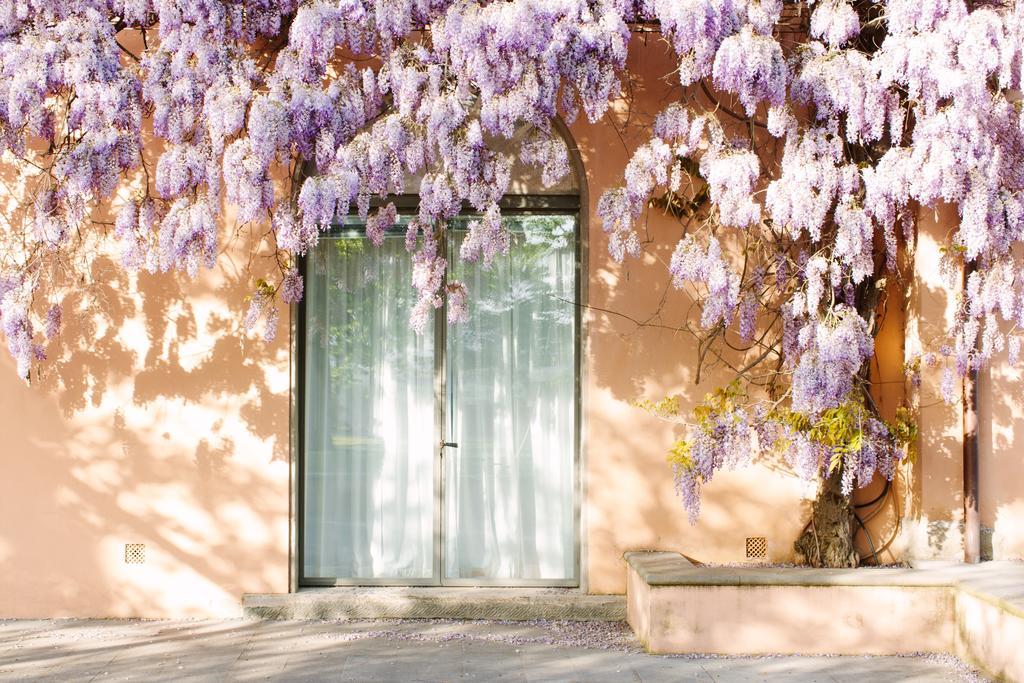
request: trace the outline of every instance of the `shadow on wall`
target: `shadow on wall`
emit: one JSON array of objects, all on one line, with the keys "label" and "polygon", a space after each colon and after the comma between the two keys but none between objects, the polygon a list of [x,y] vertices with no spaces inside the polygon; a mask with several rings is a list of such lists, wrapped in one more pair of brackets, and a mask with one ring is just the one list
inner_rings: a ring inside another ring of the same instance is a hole
[{"label": "shadow on wall", "polygon": [[1010,367],[1005,351],[997,355],[992,366],[982,374],[979,384],[979,411],[982,417],[979,429],[979,497],[982,526],[992,530],[991,551],[994,560],[1024,559],[1024,496],[1021,485],[1024,468],[1020,445],[1016,438],[1015,427],[1024,421],[1024,406],[1009,397],[1020,396],[1024,375],[1019,368]]},{"label": "shadow on wall", "polygon": [[[637,223],[643,254],[620,265],[609,259],[607,238],[594,211],[602,192],[624,183],[622,174],[631,152],[648,140],[650,123],[660,109],[679,94],[671,74],[675,66],[671,54],[660,54],[654,46],[644,51],[642,64],[635,44],[630,54],[631,81],[610,112],[596,124],[578,120],[571,128],[586,167],[591,219],[588,236],[587,383],[587,514],[591,587],[598,592],[617,592],[623,589],[621,553],[631,549],[673,549],[701,561],[732,562],[745,560],[745,537],[764,536],[768,539],[768,561],[792,560],[792,543],[807,518],[814,487],[799,481],[779,462],[765,462],[738,472],[722,473],[705,490],[701,521],[690,527],[673,489],[666,451],[682,431],[631,406],[632,401],[678,395],[683,412],[688,414],[706,393],[733,379],[726,371],[707,371],[695,385],[698,351],[695,337],[679,329],[688,320],[698,329],[693,300],[672,287],[667,265],[684,226],[649,207]],[[899,560],[911,546],[951,548],[957,544],[956,523],[960,500],[959,412],[936,402],[935,392],[921,398],[922,458],[901,470],[895,494],[883,505],[862,508],[872,540],[861,531],[856,542],[862,555],[884,546],[878,557],[882,563]],[[902,279],[891,278],[884,325],[877,339],[878,354],[872,370],[878,388],[876,399],[887,419],[908,399],[903,368],[908,325],[941,329],[947,294],[930,278],[939,272],[933,262],[938,247],[920,263],[905,263]],[[990,517],[1024,516],[1024,502],[1015,494]],[[946,215],[921,229],[941,241],[954,217]],[[860,504],[875,499],[885,486],[879,479],[854,495]],[[1019,480],[1019,471],[993,463],[993,471],[1005,472],[1004,482]],[[909,516],[926,520],[909,531],[898,523]]]},{"label": "shadow on wall", "polygon": [[591,586],[597,592],[622,592],[623,584],[622,552],[633,550],[675,550],[702,562],[744,562],[746,537],[767,537],[769,561],[790,560],[791,547],[808,512],[805,498],[814,493],[777,462],[764,462],[732,472],[720,472],[704,490],[700,520],[692,526],[675,491],[667,453],[673,442],[685,435],[683,427],[659,419],[632,405],[636,400],[678,396],[682,414],[688,416],[706,394],[733,379],[723,370],[711,370],[696,385],[697,342],[689,333],[671,328],[683,325],[692,302],[684,293],[673,290],[665,266],[679,237],[679,226],[652,219],[647,227],[651,237],[641,259],[620,267],[612,263],[594,264],[606,260],[604,244],[591,245],[591,306],[628,314],[633,320],[609,312],[592,310],[589,315],[589,393],[587,399],[588,516]]},{"label": "shadow on wall", "polygon": [[[233,263],[228,252],[215,270],[202,273],[195,281],[176,274],[128,276],[109,260],[96,260],[88,293],[74,288],[64,300],[66,333],[52,343],[30,388],[18,379],[6,352],[0,363],[0,424],[3,432],[0,528],[0,617],[82,616],[192,616],[237,614],[242,592],[288,590],[288,353],[286,332],[273,345],[247,338],[239,329],[251,278]],[[145,563],[125,564],[125,543],[145,543]]]},{"label": "shadow on wall", "polygon": [[767,537],[769,561],[790,560],[792,544],[806,515],[806,486],[774,463],[763,463],[734,472],[721,472],[706,489],[700,521],[691,526],[674,490],[671,467],[665,459],[673,441],[684,435],[681,427],[658,419],[631,405],[637,400],[679,396],[681,412],[687,416],[706,394],[733,379],[724,370],[707,370],[696,385],[697,344],[693,335],[681,328],[689,321],[698,330],[699,314],[688,294],[673,288],[668,268],[672,253],[683,232],[683,224],[653,208],[645,211],[637,226],[643,254],[619,264],[610,259],[607,239],[594,209],[603,192],[623,183],[623,171],[633,150],[649,139],[651,124],[658,111],[680,94],[672,74],[677,65],[668,47],[651,45],[641,54],[635,44],[630,56],[631,80],[623,96],[603,119],[593,124],[580,120],[571,128],[586,168],[589,202],[586,382],[587,499],[585,508],[588,538],[588,587],[595,592],[624,592],[625,580],[622,552],[645,549],[674,550],[705,562],[744,562],[746,537]]}]

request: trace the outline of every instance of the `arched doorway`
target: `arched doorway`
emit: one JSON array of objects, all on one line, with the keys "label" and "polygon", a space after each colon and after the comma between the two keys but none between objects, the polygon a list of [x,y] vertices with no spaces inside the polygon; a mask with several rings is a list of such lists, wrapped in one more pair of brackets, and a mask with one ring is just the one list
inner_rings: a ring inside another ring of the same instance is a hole
[{"label": "arched doorway", "polygon": [[[409,315],[415,300],[402,225],[389,232],[380,248],[368,244],[360,221],[347,221],[323,238],[306,260],[306,297],[299,315],[300,393],[299,585],[579,585],[579,396],[580,182],[575,173],[554,188],[542,188],[537,172],[525,167],[515,169],[512,191],[502,201],[503,218],[511,236],[511,249],[486,268],[457,258],[471,213],[452,221],[444,233],[451,277],[467,284],[472,302],[469,322],[446,326],[444,310],[436,312],[432,334],[416,335],[409,327]],[[390,197],[405,214],[415,214],[417,196]]]}]

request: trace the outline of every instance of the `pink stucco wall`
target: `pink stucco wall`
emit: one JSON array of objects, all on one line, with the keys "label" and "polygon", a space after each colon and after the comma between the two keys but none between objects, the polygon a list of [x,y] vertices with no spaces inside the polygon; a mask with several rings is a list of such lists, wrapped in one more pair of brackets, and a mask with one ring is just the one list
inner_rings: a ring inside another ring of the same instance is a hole
[{"label": "pink stucco wall", "polygon": [[[30,387],[18,380],[5,353],[0,356],[0,617],[234,615],[243,592],[285,592],[289,589],[290,465],[290,363],[287,321],[282,321],[277,342],[269,345],[250,339],[238,329],[252,281],[244,235],[195,281],[176,275],[127,276],[106,265],[98,268],[93,279],[106,301],[102,312],[67,308],[70,333],[60,340]],[[589,215],[583,409],[583,580],[591,592],[620,593],[625,590],[624,550],[670,549],[703,561],[742,561],[746,536],[766,536],[771,560],[787,560],[814,491],[774,461],[720,476],[706,488],[701,521],[691,527],[675,497],[665,455],[679,429],[631,406],[634,400],[679,394],[685,411],[723,381],[713,372],[695,386],[696,343],[678,328],[690,303],[685,294],[671,289],[666,266],[681,227],[655,211],[644,217],[644,256],[620,265],[611,260],[593,208],[604,189],[619,183],[629,152],[644,140],[642,130],[671,95],[673,63],[667,48],[655,37],[637,36],[631,53],[632,83],[613,111],[594,124],[580,119],[571,128],[585,167]],[[958,410],[939,406],[921,394],[922,457],[900,474],[898,508],[888,509],[871,524],[880,539],[904,516],[899,542],[891,544],[886,561],[909,554],[955,554],[955,542],[935,543],[936,521],[955,528],[958,505]],[[1013,436],[1022,416],[1004,397],[1020,393],[1019,373],[998,370],[988,379],[982,513],[1006,552],[1020,556],[1024,512],[1019,445]],[[893,284],[893,312],[878,346],[883,411],[903,401],[902,362],[923,328],[943,322],[942,294],[929,279],[935,250],[929,241],[903,282]],[[125,543],[146,543],[146,563],[133,566],[122,562]],[[935,242],[941,222],[925,230]]]},{"label": "pink stucco wall", "polygon": [[604,118],[593,124],[581,119],[571,129],[585,165],[590,219],[585,364],[585,481],[587,493],[584,508],[587,587],[594,592],[625,592],[622,552],[639,549],[675,550],[704,561],[734,561],[744,559],[746,536],[767,536],[770,560],[786,560],[804,519],[802,494],[813,494],[794,477],[780,471],[774,462],[746,470],[721,474],[706,488],[700,523],[691,527],[676,497],[666,458],[667,450],[682,430],[631,406],[632,401],[678,395],[684,410],[702,400],[706,393],[727,382],[726,375],[710,373],[695,385],[696,342],[691,335],[678,329],[683,325],[692,299],[672,287],[667,267],[673,248],[682,235],[682,225],[654,209],[642,216],[643,256],[618,265],[609,256],[606,238],[595,215],[596,203],[605,190],[621,184],[623,170],[633,150],[648,140],[651,121],[672,95],[670,74],[675,67],[669,47],[654,36],[635,38],[629,66],[634,77],[627,92]]},{"label": "pink stucco wall", "polygon": [[[289,453],[288,448],[288,334],[284,324],[280,341],[270,346],[245,339],[239,332],[239,314],[249,285],[236,269],[240,253],[227,253],[216,268],[193,282],[173,276],[128,277],[111,269],[95,275],[107,304],[102,315],[68,306],[67,325],[76,327],[50,348],[51,357],[29,387],[19,380],[5,352],[0,367],[0,612],[3,617],[91,616],[195,616],[236,614],[242,592],[288,590]],[[125,543],[145,543],[145,564],[124,564]]]}]

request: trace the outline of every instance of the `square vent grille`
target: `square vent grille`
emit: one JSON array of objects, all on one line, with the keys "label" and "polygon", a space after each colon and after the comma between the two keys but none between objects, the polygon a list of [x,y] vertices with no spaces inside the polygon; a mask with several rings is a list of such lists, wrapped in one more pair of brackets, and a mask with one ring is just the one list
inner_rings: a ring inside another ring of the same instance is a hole
[{"label": "square vent grille", "polygon": [[767,558],[767,542],[765,537],[748,537],[746,540],[746,558],[762,560]]},{"label": "square vent grille", "polygon": [[139,543],[127,543],[124,548],[124,560],[125,564],[143,564],[145,561],[145,544]]}]

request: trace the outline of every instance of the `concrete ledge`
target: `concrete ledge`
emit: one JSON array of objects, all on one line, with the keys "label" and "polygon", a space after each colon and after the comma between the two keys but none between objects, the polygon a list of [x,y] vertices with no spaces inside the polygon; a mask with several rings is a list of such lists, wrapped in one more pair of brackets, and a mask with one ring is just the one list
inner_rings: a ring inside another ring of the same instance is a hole
[{"label": "concrete ledge", "polygon": [[445,618],[458,619],[526,620],[623,621],[626,616],[625,596],[619,595],[586,595],[575,589],[405,587],[341,587],[304,589],[294,594],[252,594],[243,596],[243,611],[246,617],[265,619],[369,619],[392,618],[415,619]]},{"label": "concrete ledge", "polygon": [[947,652],[957,654],[1002,680],[1024,681],[1024,564],[1007,562],[973,566],[945,564],[911,568],[844,570],[699,567],[675,553],[627,553],[627,619],[647,649],[656,653],[782,654],[898,654],[914,652]]}]

